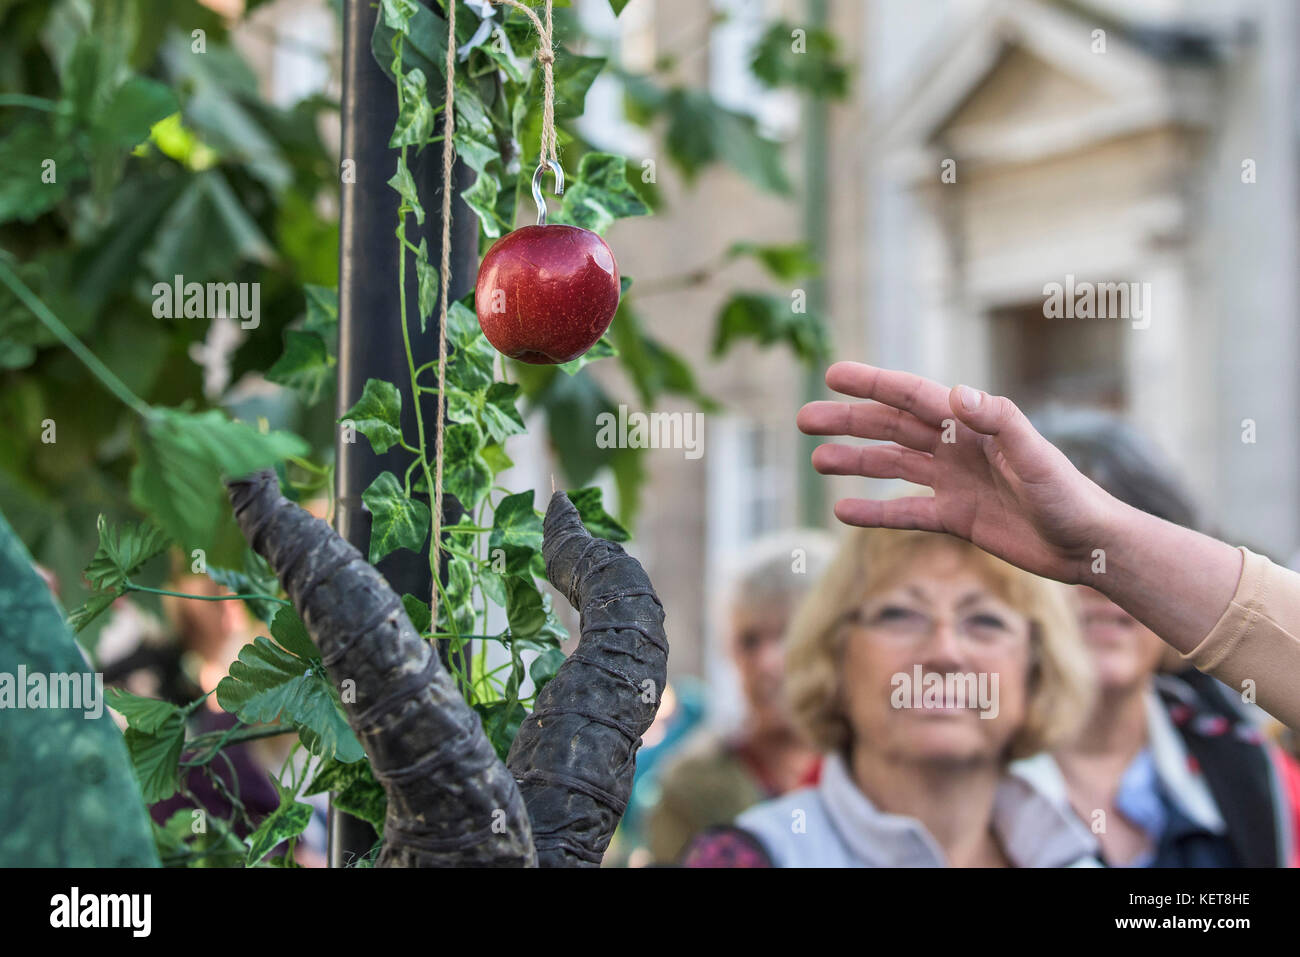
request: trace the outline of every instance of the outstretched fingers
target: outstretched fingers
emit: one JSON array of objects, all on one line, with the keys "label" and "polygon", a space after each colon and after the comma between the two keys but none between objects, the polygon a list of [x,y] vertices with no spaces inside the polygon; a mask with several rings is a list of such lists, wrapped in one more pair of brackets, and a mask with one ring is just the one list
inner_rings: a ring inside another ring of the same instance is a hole
[{"label": "outstretched fingers", "polygon": [[820,400],[808,403],[799,412],[796,419],[797,427],[807,435],[845,435],[893,442],[923,452],[931,452],[938,441],[938,430],[926,424],[910,413],[878,402],[850,403]]},{"label": "outstretched fingers", "polygon": [[837,519],[847,524],[856,526],[940,532],[945,531],[939,519],[936,500],[931,497],[907,497],[884,500],[858,499],[842,499],[836,503],[834,510]]},{"label": "outstretched fingers", "polygon": [[899,479],[920,485],[932,486],[935,475],[934,456],[897,445],[863,446],[852,446],[837,444],[822,444],[815,449],[812,456],[812,464],[819,473],[827,475],[851,475],[882,479]]},{"label": "outstretched fingers", "polygon": [[930,380],[905,372],[883,369],[861,363],[843,361],[832,364],[826,372],[825,381],[830,388],[843,394],[873,400],[910,414],[929,426],[941,428],[945,419],[954,417],[949,400],[950,389]]}]

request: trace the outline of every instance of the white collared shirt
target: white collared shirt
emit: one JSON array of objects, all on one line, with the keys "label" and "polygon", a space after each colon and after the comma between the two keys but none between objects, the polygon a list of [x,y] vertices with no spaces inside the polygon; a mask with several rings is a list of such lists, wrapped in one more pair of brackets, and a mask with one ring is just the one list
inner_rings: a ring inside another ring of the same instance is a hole
[{"label": "white collared shirt", "polygon": [[[753,807],[736,818],[736,825],[756,835],[777,867],[947,867],[942,849],[918,819],[879,811],[853,780],[842,757],[829,754],[823,764],[820,783]],[[992,827],[1012,863],[1018,867],[1098,866],[1096,841],[1082,822],[1040,792],[1025,778],[1007,773],[1000,782],[994,801]]]}]

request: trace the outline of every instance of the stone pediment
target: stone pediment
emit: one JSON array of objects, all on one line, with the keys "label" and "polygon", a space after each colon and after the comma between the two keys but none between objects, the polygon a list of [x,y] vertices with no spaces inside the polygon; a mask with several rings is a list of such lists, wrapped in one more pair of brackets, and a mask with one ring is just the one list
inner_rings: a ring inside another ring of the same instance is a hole
[{"label": "stone pediment", "polygon": [[[895,96],[880,105],[873,139],[893,162],[930,175],[935,157],[952,156],[976,165],[1023,162],[1072,151],[1086,144],[1168,124],[1203,124],[1212,120],[1211,72],[1203,66],[1168,62],[1130,42],[1123,27],[1103,18],[1092,20],[1080,14],[1081,4],[1060,5],[1034,0],[993,0],[969,19],[950,26],[897,86]],[[1104,31],[1100,49],[1096,30]]]}]

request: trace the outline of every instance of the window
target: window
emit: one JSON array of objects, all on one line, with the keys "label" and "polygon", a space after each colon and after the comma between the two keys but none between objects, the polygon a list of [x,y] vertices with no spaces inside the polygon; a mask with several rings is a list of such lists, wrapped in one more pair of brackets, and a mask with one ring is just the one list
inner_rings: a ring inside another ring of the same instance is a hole
[{"label": "window", "polygon": [[791,92],[769,90],[751,72],[750,67],[758,41],[781,12],[780,0],[711,0],[719,18],[712,31],[709,50],[709,89],[714,99],[731,110],[753,116],[765,136],[782,139],[794,134],[798,118],[798,97]]},{"label": "window", "polygon": [[1131,328],[1128,322],[1111,318],[1045,318],[1041,299],[1029,303],[997,309],[990,314],[989,333],[995,392],[1012,396],[1022,408],[1055,401],[1119,410],[1126,407],[1124,364],[1124,334]]}]

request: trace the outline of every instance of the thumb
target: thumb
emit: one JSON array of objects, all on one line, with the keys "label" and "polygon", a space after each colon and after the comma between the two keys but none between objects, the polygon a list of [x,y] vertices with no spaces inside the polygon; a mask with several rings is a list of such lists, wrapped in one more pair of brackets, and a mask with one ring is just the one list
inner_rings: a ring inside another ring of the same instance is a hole
[{"label": "thumb", "polygon": [[950,391],[949,401],[952,410],[959,420],[975,432],[993,437],[1009,461],[1023,463],[1048,443],[1036,431],[1015,403],[1003,396],[993,396],[965,385],[958,385]]}]

